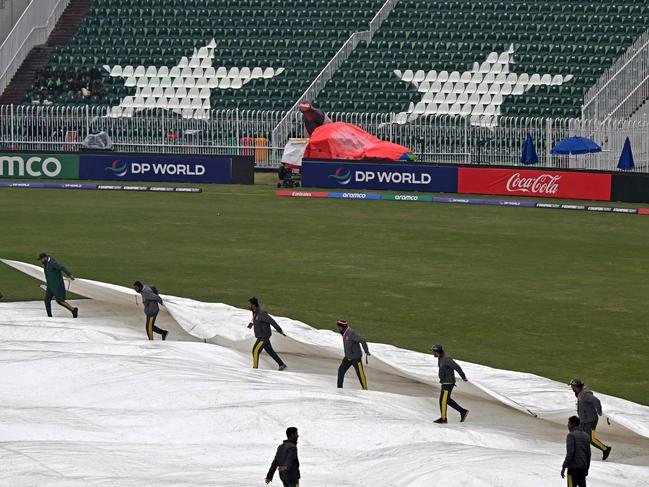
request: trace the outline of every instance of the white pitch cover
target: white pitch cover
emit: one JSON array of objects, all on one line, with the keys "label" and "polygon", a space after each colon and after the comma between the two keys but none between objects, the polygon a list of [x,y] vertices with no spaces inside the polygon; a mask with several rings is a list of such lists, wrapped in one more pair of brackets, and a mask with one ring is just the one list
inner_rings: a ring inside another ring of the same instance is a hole
[{"label": "white pitch cover", "polygon": [[[0,485],[247,486],[262,485],[276,448],[288,426],[297,426],[303,486],[565,486],[559,474],[565,451],[566,421],[575,411],[575,399],[568,385],[531,374],[501,370],[462,361],[462,350],[449,350],[466,372],[470,382],[459,382],[452,396],[471,411],[465,424],[451,408],[447,425],[432,423],[439,415],[436,360],[431,355],[370,342],[371,356],[366,367],[370,391],[361,391],[353,370],[346,375],[344,390],[336,390],[336,374],[342,351],[341,337],[334,331],[318,330],[296,320],[275,317],[288,336],[273,334],[273,346],[288,365],[287,371],[277,372],[275,363],[263,353],[259,370],[252,370],[250,312],[226,305],[167,295],[156,325],[171,330],[168,341],[146,341],[141,300],[131,288],[79,278],[65,282],[70,291],[92,299],[74,301],[81,311],[78,319],[72,319],[68,311],[54,304],[54,318],[46,318],[42,302],[0,303]],[[604,462],[595,448],[588,481],[595,486],[646,486],[649,475],[649,407],[599,393],[605,413],[598,427],[599,438],[614,447],[610,459]],[[5,264],[43,281],[42,267],[3,259]],[[376,317],[368,317],[367,323],[351,323],[360,334],[367,333]],[[566,382],[579,371],[566,371]],[[277,475],[272,485],[282,485]]]}]

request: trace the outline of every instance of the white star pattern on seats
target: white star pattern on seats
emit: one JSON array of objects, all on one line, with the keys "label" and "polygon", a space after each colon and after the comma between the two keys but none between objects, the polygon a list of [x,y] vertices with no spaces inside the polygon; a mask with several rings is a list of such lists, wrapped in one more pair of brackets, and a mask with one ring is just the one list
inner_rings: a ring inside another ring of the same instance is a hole
[{"label": "white star pattern on seats", "polygon": [[195,50],[191,58],[183,57],[177,65],[172,67],[140,66],[102,66],[109,72],[111,77],[120,77],[125,79],[125,86],[136,88],[135,95],[123,98],[118,106],[111,107],[109,116],[114,118],[125,117],[132,117],[134,113],[148,109],[165,109],[180,114],[185,118],[198,119],[209,119],[211,89],[240,89],[244,84],[256,79],[270,79],[282,73],[285,68],[261,67],[233,67],[229,68],[223,67],[213,68],[214,50],[216,43],[213,39],[205,46]]},{"label": "white star pattern on seats", "polygon": [[461,73],[457,71],[427,71],[395,70],[394,72],[402,81],[414,84],[418,91],[423,94],[421,101],[415,104],[411,102],[407,111],[396,114],[391,123],[405,124],[423,115],[455,115],[469,117],[471,125],[490,127],[497,126],[501,106],[506,96],[519,96],[532,87],[541,85],[558,86],[571,80],[573,75],[529,74],[525,73],[519,74],[509,72],[509,64],[513,61],[514,48],[513,44],[503,53],[491,52],[482,64],[474,63],[472,70]]}]

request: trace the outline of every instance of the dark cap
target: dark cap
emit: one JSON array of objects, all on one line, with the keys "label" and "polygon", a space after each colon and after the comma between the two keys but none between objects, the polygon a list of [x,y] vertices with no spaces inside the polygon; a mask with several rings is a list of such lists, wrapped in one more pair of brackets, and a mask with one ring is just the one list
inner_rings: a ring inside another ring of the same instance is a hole
[{"label": "dark cap", "polygon": [[48,254],[44,253],[40,253],[37,259],[38,260],[40,261],[41,260],[45,257],[48,257]]},{"label": "dark cap", "polygon": [[344,328],[348,327],[348,322],[344,320],[338,320],[337,322],[337,326]]},{"label": "dark cap", "polygon": [[259,306],[259,303],[257,298],[256,297],[252,297],[248,300],[249,302],[249,303],[255,306]]},{"label": "dark cap", "polygon": [[443,352],[443,348],[442,345],[438,344],[435,344],[430,350],[434,352],[441,353]]},{"label": "dark cap", "polygon": [[584,385],[583,381],[579,378],[575,378],[568,384],[571,386],[580,387],[584,386]]}]

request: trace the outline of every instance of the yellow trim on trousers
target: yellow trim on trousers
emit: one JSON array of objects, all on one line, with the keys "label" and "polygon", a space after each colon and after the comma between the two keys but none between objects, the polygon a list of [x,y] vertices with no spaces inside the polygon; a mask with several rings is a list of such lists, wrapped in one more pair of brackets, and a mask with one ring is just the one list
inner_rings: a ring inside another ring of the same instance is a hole
[{"label": "yellow trim on trousers", "polygon": [[596,436],[596,432],[594,428],[592,431],[591,429],[591,443],[597,448],[603,451],[605,451],[608,447],[601,442]]},{"label": "yellow trim on trousers", "polygon": [[262,349],[264,345],[264,341],[262,339],[253,349],[253,368],[256,369],[258,368],[259,358]]},{"label": "yellow trim on trousers", "polygon": [[153,323],[155,319],[155,316],[147,316],[146,330],[149,341],[154,339],[153,334]]},{"label": "yellow trim on trousers", "polygon": [[568,474],[567,477],[568,487],[573,487],[573,482],[572,475]]},{"label": "yellow trim on trousers", "polygon": [[442,398],[441,417],[443,419],[447,419],[447,403],[449,395],[449,391],[444,389]]},{"label": "yellow trim on trousers", "polygon": [[57,303],[72,312],[74,308],[70,304],[63,300],[64,301],[61,301],[57,300]]},{"label": "yellow trim on trousers", "polygon": [[360,380],[362,387],[364,390],[368,390],[368,387],[367,382],[362,363],[362,359],[358,362],[359,370]]}]

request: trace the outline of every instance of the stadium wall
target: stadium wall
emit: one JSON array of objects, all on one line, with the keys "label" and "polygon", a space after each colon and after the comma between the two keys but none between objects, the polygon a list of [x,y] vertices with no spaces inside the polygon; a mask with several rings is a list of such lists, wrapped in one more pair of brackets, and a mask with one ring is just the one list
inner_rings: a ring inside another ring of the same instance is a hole
[{"label": "stadium wall", "polygon": [[606,201],[639,202],[649,203],[649,175],[634,173],[602,172],[588,172],[580,170],[560,169],[545,170],[541,169],[529,169],[518,166],[497,167],[420,164],[404,164],[391,162],[337,161],[308,160],[303,162],[302,173],[302,183],[303,187],[328,188],[343,190],[355,189],[452,193],[463,194],[479,194]]},{"label": "stadium wall", "polygon": [[254,156],[208,156],[202,155],[150,154],[83,152],[78,153],[64,152],[34,152],[26,153],[13,152],[0,154],[0,179],[46,179],[122,181],[191,183],[230,184],[254,184]]}]

